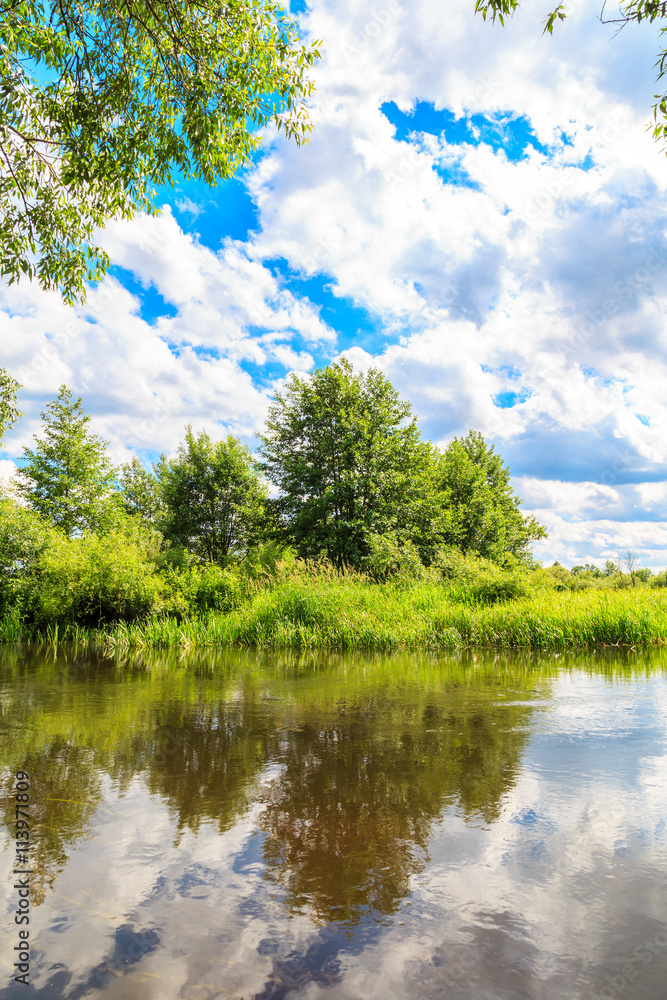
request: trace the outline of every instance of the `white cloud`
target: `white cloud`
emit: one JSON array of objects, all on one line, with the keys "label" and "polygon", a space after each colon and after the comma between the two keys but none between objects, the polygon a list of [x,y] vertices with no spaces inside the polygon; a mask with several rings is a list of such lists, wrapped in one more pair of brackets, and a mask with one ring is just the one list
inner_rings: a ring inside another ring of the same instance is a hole
[{"label": "white cloud", "polygon": [[[302,371],[337,353],[336,332],[323,320],[315,287],[293,281],[320,274],[338,297],[374,316],[379,332],[346,352],[357,361],[379,364],[412,401],[428,435],[441,443],[473,426],[492,438],[520,481],[563,482],[559,501],[552,490],[554,551],[607,551],[607,538],[593,545],[590,509],[595,498],[618,522],[639,524],[637,542],[667,511],[667,496],[650,490],[667,472],[664,396],[667,348],[663,319],[667,302],[667,164],[645,128],[653,92],[656,31],[649,25],[617,35],[598,22],[598,0],[576,3],[551,38],[541,37],[543,11],[527,4],[504,29],[474,16],[470,0],[451,0],[445,13],[433,0],[387,0],[371,7],[356,1],[313,0],[301,24],[324,42],[325,60],[317,67],[313,138],[303,149],[269,136],[267,153],[245,179],[259,216],[246,242],[225,238],[224,210],[215,252],[182,231],[168,207],[160,217],[109,225],[102,238],[115,264],[131,272],[145,290],[133,295],[110,277],[87,307],[71,310],[36,288],[3,291],[4,364],[23,373],[29,395],[28,416],[8,442],[15,450],[38,427],[37,411],[64,380],[85,395],[99,431],[111,439],[117,455],[130,447],[172,449],[186,421],[250,435],[260,427],[278,368]],[[380,109],[388,101],[409,114],[420,101],[468,120],[467,142],[427,130],[417,113],[403,139]],[[532,127],[537,147],[514,159],[512,137]],[[504,150],[475,116],[492,116],[508,145]],[[176,210],[193,216],[201,207],[184,190],[175,201]],[[270,266],[278,257],[286,261],[285,279]],[[150,322],[143,318],[147,297],[153,302]]]}]

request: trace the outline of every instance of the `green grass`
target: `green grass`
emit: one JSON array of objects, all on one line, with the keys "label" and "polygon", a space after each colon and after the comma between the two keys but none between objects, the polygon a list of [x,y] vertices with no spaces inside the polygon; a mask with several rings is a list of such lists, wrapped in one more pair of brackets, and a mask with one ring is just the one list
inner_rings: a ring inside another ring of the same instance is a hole
[{"label": "green grass", "polygon": [[352,574],[338,578],[290,580],[255,592],[242,607],[228,614],[211,611],[179,621],[173,617],[154,617],[91,630],[67,624],[37,632],[10,618],[0,623],[0,641],[42,640],[53,644],[62,641],[92,642],[120,648],[158,648],[212,646],[234,646],[273,649],[299,648],[380,650],[480,648],[527,648],[539,650],[583,649],[594,646],[635,646],[667,643],[667,592],[647,587],[558,591],[552,588],[537,588],[528,596],[486,605],[464,602],[448,583],[376,584]]}]

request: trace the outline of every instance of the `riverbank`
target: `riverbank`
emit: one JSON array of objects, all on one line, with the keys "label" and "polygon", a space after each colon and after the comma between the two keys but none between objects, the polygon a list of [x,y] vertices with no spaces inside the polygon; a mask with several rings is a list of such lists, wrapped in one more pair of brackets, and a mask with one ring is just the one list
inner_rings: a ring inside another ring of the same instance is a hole
[{"label": "riverbank", "polygon": [[550,586],[536,587],[524,595],[490,600],[470,596],[446,582],[392,580],[376,584],[361,577],[345,576],[339,578],[286,581],[248,594],[241,606],[229,611],[207,610],[192,616],[157,615],[140,620],[112,623],[95,629],[74,623],[52,623],[38,629],[9,618],[0,623],[0,641],[58,641],[71,640],[121,648],[155,648],[225,646],[285,649],[294,648],[354,650],[449,649],[485,647],[551,650],[580,649],[595,646],[667,645],[667,590],[640,584],[623,588],[599,587],[580,590],[557,590]]}]

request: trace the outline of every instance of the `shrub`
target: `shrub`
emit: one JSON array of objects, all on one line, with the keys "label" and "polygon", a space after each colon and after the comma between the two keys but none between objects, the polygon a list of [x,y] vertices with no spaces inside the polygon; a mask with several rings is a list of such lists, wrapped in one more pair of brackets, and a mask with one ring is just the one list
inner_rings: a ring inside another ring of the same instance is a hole
[{"label": "shrub", "polygon": [[399,576],[411,581],[422,578],[425,572],[416,547],[411,540],[400,541],[395,532],[384,534],[371,534],[368,538],[369,554],[363,559],[363,566],[375,581],[384,581]]},{"label": "shrub", "polygon": [[438,578],[449,580],[467,580],[475,573],[469,557],[467,559],[459,549],[453,546],[440,546],[436,551],[430,567],[432,573]]},{"label": "shrub", "polygon": [[470,596],[477,602],[483,604],[492,604],[502,601],[510,600],[525,596],[529,593],[526,581],[517,575],[501,571],[494,574],[487,573],[469,588]]},{"label": "shrub", "polygon": [[285,547],[274,541],[269,541],[249,549],[244,557],[238,564],[240,570],[242,574],[252,580],[268,582],[289,574],[296,568],[297,560],[296,552],[290,547]]},{"label": "shrub", "polygon": [[472,553],[463,554],[455,547],[443,547],[437,551],[431,568],[439,577],[450,582],[450,597],[458,601],[475,604],[490,604],[523,596],[529,592],[529,579],[532,572],[525,569],[514,559],[510,558],[503,568],[496,563]]},{"label": "shrub", "polygon": [[33,569],[41,553],[62,537],[60,532],[52,527],[37,514],[8,497],[0,495],[0,614],[7,614],[9,610],[20,602],[24,579]]},{"label": "shrub", "polygon": [[39,552],[23,582],[23,605],[28,618],[39,627],[51,623],[76,623],[82,625],[96,625],[119,620],[130,620],[146,615],[156,607],[160,592],[160,586],[152,559],[153,538],[139,532],[115,529],[100,537],[93,535],[70,539],[62,535],[53,536],[50,546]]},{"label": "shrub", "polygon": [[544,573],[548,581],[552,583],[554,587],[557,591],[564,591],[573,588],[575,581],[571,572],[559,563],[555,562],[552,566],[545,568]]}]

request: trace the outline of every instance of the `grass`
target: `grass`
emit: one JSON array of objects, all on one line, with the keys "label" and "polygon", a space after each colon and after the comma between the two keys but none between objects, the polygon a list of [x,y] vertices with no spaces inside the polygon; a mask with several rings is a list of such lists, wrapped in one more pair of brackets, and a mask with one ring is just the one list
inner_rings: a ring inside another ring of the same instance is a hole
[{"label": "grass", "polygon": [[86,629],[76,625],[49,626],[45,631],[35,631],[11,617],[0,623],[0,641],[40,640],[54,645],[61,641],[87,642],[118,648],[159,648],[227,646],[281,649],[397,650],[401,649],[522,648],[541,650],[576,650],[596,646],[635,646],[667,644],[667,591],[644,586],[559,592],[551,587],[537,588],[526,596],[486,604],[461,600],[461,594],[445,582],[404,582],[372,583],[365,578],[351,574],[340,577],[291,579],[254,592],[243,606],[229,613],[210,611],[180,620],[167,616],[114,624],[98,629]]}]

